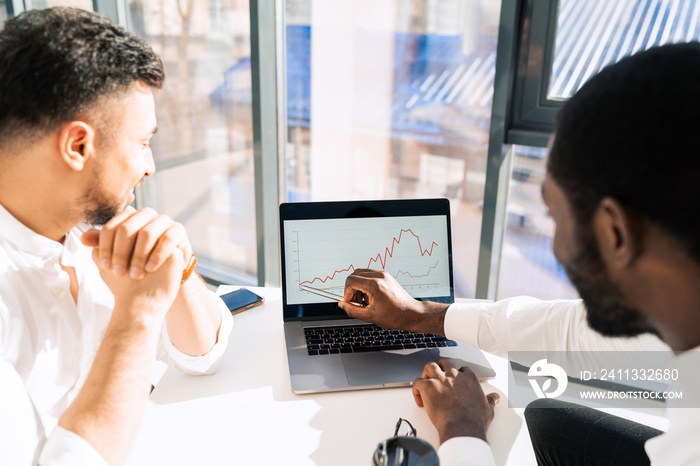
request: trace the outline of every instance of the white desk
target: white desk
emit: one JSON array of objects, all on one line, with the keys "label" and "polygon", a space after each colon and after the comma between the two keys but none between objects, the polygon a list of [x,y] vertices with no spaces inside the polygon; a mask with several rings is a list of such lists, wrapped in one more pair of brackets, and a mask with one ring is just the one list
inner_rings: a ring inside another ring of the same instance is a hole
[{"label": "white desk", "polygon": [[[150,398],[142,427],[130,459],[129,465],[277,465],[362,466],[371,464],[371,456],[378,443],[391,436],[399,416],[407,419],[417,428],[418,436],[438,447],[438,437],[424,410],[415,406],[410,388],[399,388],[297,396],[291,391],[284,342],[280,289],[250,288],[266,297],[266,304],[234,316],[235,323],[225,358],[216,375],[196,377],[168,368]],[[536,465],[521,409],[507,408],[507,360],[486,354],[498,376],[484,385],[485,392],[497,391],[502,396],[488,435],[498,465]],[[221,293],[237,287],[221,287]]]}]

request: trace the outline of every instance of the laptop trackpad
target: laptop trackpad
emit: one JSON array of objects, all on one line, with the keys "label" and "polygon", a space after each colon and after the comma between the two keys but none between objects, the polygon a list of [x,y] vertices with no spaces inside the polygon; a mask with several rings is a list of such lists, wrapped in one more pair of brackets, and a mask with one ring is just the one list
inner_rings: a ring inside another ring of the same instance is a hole
[{"label": "laptop trackpad", "polygon": [[421,376],[424,365],[433,360],[428,349],[423,349],[406,354],[406,351],[396,352],[379,352],[352,354],[341,354],[350,386],[380,386],[386,384],[412,383],[415,379]]}]

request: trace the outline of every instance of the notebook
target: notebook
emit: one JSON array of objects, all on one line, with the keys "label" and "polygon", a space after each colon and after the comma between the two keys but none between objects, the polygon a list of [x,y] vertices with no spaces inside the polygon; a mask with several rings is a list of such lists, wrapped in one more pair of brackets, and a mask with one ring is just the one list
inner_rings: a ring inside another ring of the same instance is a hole
[{"label": "notebook", "polygon": [[452,303],[454,299],[450,213],[449,201],[444,199],[285,203],[280,205],[281,269],[284,328],[292,390],[296,393],[308,393],[390,387],[408,386],[420,376],[426,363],[444,358],[450,359],[458,367],[469,365],[481,380],[494,377],[495,373],[480,350],[433,335],[417,334],[395,330],[387,331],[348,316],[333,300],[304,290],[302,284],[342,297],[346,277],[358,268],[383,269],[392,274],[412,296],[418,299]]}]

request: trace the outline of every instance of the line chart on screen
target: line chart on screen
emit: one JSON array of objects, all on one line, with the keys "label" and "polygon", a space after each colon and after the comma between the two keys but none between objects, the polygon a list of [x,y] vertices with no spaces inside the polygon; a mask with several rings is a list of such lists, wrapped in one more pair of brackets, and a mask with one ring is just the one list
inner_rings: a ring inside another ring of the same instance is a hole
[{"label": "line chart on screen", "polygon": [[414,297],[432,297],[450,294],[448,241],[446,220],[444,216],[423,216],[419,217],[394,217],[304,220],[285,221],[285,244],[287,288],[288,303],[296,304],[317,302],[326,300],[300,289],[300,285],[304,284],[339,295],[343,294],[346,277],[358,269],[386,270]]}]

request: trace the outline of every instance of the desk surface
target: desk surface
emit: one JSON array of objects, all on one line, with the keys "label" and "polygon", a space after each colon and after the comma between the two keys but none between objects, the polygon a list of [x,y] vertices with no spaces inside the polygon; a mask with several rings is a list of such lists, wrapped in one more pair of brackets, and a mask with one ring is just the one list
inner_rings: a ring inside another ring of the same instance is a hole
[{"label": "desk surface", "polygon": [[[170,368],[164,374],[150,398],[140,432],[128,465],[218,465],[222,464],[249,465],[368,465],[377,443],[391,436],[399,416],[407,419],[417,428],[418,436],[438,447],[438,437],[424,410],[415,405],[410,388],[398,388],[306,395],[296,395],[291,391],[285,351],[280,289],[250,288],[266,297],[266,304],[234,316],[235,322],[226,355],[218,372],[211,376],[190,376]],[[505,394],[507,387],[507,361],[486,353],[498,377],[483,384],[485,392],[497,391],[502,397],[488,435],[498,465],[536,465],[521,410],[509,408]],[[237,287],[220,287],[220,293]]]}]

